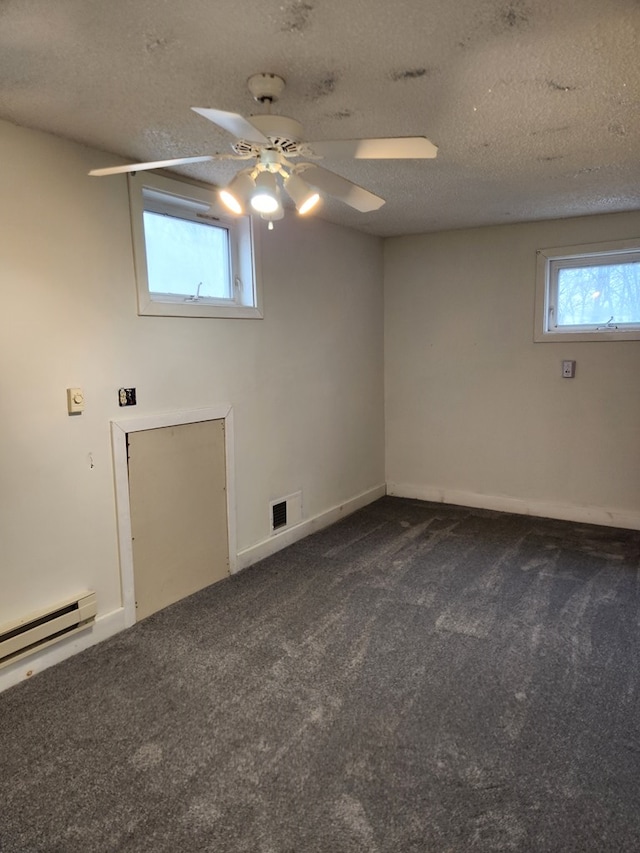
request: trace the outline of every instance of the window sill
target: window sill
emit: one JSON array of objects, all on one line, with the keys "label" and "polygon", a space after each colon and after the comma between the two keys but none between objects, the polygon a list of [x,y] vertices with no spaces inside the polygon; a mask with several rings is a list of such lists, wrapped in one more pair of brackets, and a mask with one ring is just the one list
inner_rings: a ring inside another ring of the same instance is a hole
[{"label": "window sill", "polygon": [[210,304],[193,302],[168,302],[150,301],[139,306],[138,314],[142,316],[213,318],[248,319],[263,319],[263,314],[258,307],[251,306]]},{"label": "window sill", "polygon": [[640,328],[626,329],[614,329],[610,331],[579,328],[573,330],[565,329],[557,331],[552,331],[536,330],[534,337],[534,342],[585,342],[608,341],[635,341],[640,340]]}]

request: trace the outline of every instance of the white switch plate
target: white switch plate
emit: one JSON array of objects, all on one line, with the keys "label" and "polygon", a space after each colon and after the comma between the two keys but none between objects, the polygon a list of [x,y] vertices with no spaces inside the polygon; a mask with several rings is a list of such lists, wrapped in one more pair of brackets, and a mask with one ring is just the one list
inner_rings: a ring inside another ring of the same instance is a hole
[{"label": "white switch plate", "polygon": [[575,376],[576,360],[562,360],[562,374],[563,378],[574,378]]},{"label": "white switch plate", "polygon": [[82,388],[67,388],[67,406],[69,414],[81,413],[84,409],[84,394]]}]

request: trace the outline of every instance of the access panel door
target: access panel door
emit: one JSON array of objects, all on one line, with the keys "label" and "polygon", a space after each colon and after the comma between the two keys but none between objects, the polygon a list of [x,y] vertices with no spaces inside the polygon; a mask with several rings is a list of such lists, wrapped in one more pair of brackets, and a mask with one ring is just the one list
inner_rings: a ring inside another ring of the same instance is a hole
[{"label": "access panel door", "polygon": [[219,419],[128,433],[129,486],[136,612],[137,621],[227,576],[229,572],[227,522],[224,419]]}]

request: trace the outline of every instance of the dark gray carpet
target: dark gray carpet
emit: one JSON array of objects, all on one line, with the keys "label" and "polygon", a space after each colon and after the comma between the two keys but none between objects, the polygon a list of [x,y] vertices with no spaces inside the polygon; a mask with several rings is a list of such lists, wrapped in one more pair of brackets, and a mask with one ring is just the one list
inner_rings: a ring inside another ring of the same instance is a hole
[{"label": "dark gray carpet", "polygon": [[242,573],[188,599],[0,696],[0,849],[5,853],[100,853],[106,851],[169,853],[356,853],[498,851],[640,851],[640,533],[386,498]]}]

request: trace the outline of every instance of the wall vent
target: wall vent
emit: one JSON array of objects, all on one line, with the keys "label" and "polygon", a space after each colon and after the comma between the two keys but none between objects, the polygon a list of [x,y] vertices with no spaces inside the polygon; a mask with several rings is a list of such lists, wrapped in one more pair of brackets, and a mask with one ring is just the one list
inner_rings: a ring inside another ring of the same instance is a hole
[{"label": "wall vent", "polygon": [[276,533],[300,523],[302,519],[302,493],[300,491],[275,500],[270,503],[270,521],[272,533]]},{"label": "wall vent", "polygon": [[286,501],[281,501],[272,505],[272,529],[275,530],[287,525],[287,505]]},{"label": "wall vent", "polygon": [[95,593],[89,592],[71,599],[65,600],[48,609],[36,612],[24,618],[0,627],[0,667],[13,663],[27,655],[36,652],[89,626],[95,621],[97,610]]}]

